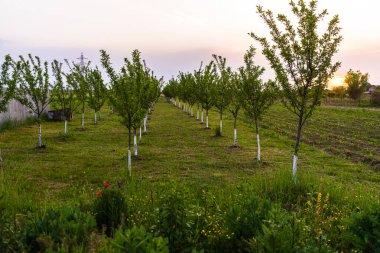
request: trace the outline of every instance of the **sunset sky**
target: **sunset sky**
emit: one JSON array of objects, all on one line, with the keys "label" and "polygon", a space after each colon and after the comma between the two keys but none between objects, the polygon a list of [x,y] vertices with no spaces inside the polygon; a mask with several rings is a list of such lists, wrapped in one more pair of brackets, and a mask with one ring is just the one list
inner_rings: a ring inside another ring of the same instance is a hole
[{"label": "sunset sky", "polygon": [[[81,52],[95,64],[99,64],[99,49],[107,49],[115,66],[119,67],[124,57],[130,55],[131,50],[139,49],[147,62],[157,75],[163,75],[167,81],[172,75],[176,76],[179,71],[191,71],[199,66],[201,61],[209,61],[213,53],[227,57],[228,62],[234,69],[241,65],[244,52],[250,45],[259,46],[247,33],[252,32],[267,36],[267,30],[256,12],[256,5],[261,5],[278,13],[291,14],[287,0],[237,0],[233,1],[215,0],[134,0],[111,0],[107,1],[95,0],[0,0],[0,58],[9,53],[13,56],[30,53],[41,56],[44,60],[63,59],[75,60]],[[319,0],[319,9],[327,8],[330,14],[339,14],[341,21],[342,33],[344,40],[335,59],[343,63],[336,76],[343,76],[350,68],[369,73],[371,84],[380,85],[380,2],[372,0],[355,1],[351,0]],[[259,54],[256,61],[267,68],[266,78],[273,77],[268,65],[264,58]]]}]

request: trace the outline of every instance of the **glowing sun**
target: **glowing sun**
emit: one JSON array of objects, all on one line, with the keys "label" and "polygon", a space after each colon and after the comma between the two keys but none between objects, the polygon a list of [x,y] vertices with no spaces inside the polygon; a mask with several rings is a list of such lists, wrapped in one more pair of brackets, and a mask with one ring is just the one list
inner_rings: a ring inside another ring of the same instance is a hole
[{"label": "glowing sun", "polygon": [[328,86],[329,89],[333,89],[335,87],[342,86],[346,86],[345,82],[344,81],[344,77],[335,77],[333,78],[329,81]]}]

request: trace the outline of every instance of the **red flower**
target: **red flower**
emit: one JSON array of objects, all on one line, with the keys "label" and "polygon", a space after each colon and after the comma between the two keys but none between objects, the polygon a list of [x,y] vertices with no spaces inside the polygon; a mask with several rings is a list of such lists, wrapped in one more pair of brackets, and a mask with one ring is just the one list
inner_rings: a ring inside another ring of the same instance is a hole
[{"label": "red flower", "polygon": [[108,187],[112,185],[108,182],[105,182],[104,181],[103,186],[107,188]]},{"label": "red flower", "polygon": [[99,198],[102,196],[102,192],[100,190],[97,194]]}]

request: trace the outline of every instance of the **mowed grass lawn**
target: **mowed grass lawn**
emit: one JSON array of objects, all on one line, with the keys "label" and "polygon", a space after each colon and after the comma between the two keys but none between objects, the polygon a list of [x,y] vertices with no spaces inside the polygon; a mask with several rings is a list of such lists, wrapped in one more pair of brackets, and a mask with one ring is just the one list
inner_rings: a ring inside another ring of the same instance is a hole
[{"label": "mowed grass lawn", "polygon": [[[229,185],[241,182],[250,182],[254,183],[291,172],[291,165],[294,140],[287,135],[282,135],[271,127],[271,121],[266,117],[265,128],[261,128],[262,164],[256,162],[256,141],[254,129],[240,119],[238,123],[238,149],[232,149],[233,125],[232,117],[226,113],[224,118],[223,137],[218,138],[214,137],[214,129],[219,123],[219,116],[215,111],[210,111],[210,122],[211,130],[207,130],[194,118],[160,98],[151,115],[148,124],[148,134],[143,136],[142,143],[139,147],[139,154],[142,160],[132,159],[133,179],[151,182],[151,187],[162,181],[176,180],[196,187],[201,184],[218,186]],[[15,197],[26,194],[31,201],[69,201],[84,193],[96,195],[96,191],[104,180],[114,183],[123,181],[126,176],[128,140],[127,128],[121,124],[121,118],[105,109],[97,126],[93,124],[93,112],[86,113],[85,131],[80,131],[80,116],[76,114],[74,120],[69,123],[69,137],[63,138],[63,122],[43,122],[43,139],[46,149],[40,150],[35,148],[37,141],[37,125],[30,125],[0,132],[0,145],[4,161],[3,166],[5,178],[5,186],[15,191]],[[317,181],[321,189],[328,185],[331,189],[335,187],[350,196],[370,195],[379,200],[380,173],[369,165],[355,162],[303,143],[299,155],[299,176],[305,178],[309,177]],[[281,114],[276,115],[271,111],[272,117],[281,118]],[[331,116],[340,117],[336,113]],[[368,122],[373,119],[368,116]],[[327,118],[331,114],[324,114]]]}]

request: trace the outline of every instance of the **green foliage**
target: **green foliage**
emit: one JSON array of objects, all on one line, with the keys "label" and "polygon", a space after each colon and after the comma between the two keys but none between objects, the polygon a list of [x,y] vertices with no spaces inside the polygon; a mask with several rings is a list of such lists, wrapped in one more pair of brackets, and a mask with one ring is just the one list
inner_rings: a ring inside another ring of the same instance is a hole
[{"label": "green foliage", "polygon": [[[226,58],[221,57],[214,54],[213,57],[215,61],[215,65],[217,70],[215,70],[216,75],[215,82],[213,89],[213,99],[215,107],[218,109],[220,116],[220,120],[222,120],[223,112],[228,106],[231,101],[231,84],[232,72],[231,68],[226,65]],[[222,132],[222,129],[219,130]]]},{"label": "green foliage", "polygon": [[271,209],[271,205],[268,201],[264,201],[254,196],[247,197],[233,204],[228,211],[225,218],[226,220],[226,226],[228,230],[231,234],[230,248],[238,252],[247,251],[248,249],[246,241],[251,238],[255,237],[261,233],[263,228],[262,226],[265,219],[267,219],[269,213]]},{"label": "green foliage", "polygon": [[88,82],[88,95],[89,95],[88,99],[88,103],[89,107],[95,111],[95,113],[99,112],[103,106],[107,98],[107,95],[108,91],[106,86],[104,82],[100,71],[96,68],[94,69],[90,69],[88,75],[87,74]]},{"label": "green foliage", "polygon": [[132,51],[132,60],[126,58],[124,65],[118,73],[112,68],[109,55],[103,50],[101,50],[101,62],[111,80],[110,100],[113,106],[123,119],[123,123],[129,130],[129,149],[131,146],[131,129],[139,127],[148,110],[152,103],[156,100],[160,93],[161,80],[157,80],[151,71],[151,70],[146,67],[145,62],[141,60],[141,53],[137,50]]},{"label": "green foliage", "polygon": [[50,86],[48,68],[48,64],[45,60],[42,67],[40,58],[36,56],[34,58],[30,53],[27,60],[22,56],[18,57],[21,59],[16,63],[18,88],[16,91],[16,99],[22,104],[26,106],[37,115],[39,119],[50,102],[49,91]]},{"label": "green foliage", "polygon": [[112,235],[116,229],[122,225],[125,220],[127,213],[127,209],[124,197],[119,189],[111,187],[108,187],[101,191],[99,195],[94,204],[94,209],[95,217],[98,228],[103,230],[108,235]]},{"label": "green foliage", "polygon": [[14,70],[11,78],[9,73],[12,67],[12,60],[10,56],[6,54],[4,63],[1,65],[0,82],[0,113],[6,111],[9,100],[13,98],[16,86],[17,76],[17,72],[15,71]]},{"label": "green foliage", "polygon": [[357,213],[353,213],[349,221],[347,235],[347,243],[349,248],[359,249],[364,252],[377,252],[380,248],[380,205],[375,205],[368,209]]},{"label": "green foliage", "polygon": [[214,65],[213,61],[212,61],[203,68],[203,64],[202,63],[199,69],[194,71],[194,76],[196,84],[197,88],[198,86],[198,90],[197,97],[198,95],[198,100],[202,106],[202,108],[206,109],[206,113],[210,110],[213,105],[213,98],[212,94],[216,76]]},{"label": "green foliage", "polygon": [[[70,117],[75,110],[79,107],[80,103],[78,99],[73,85],[75,82],[73,82],[73,73],[65,74],[62,71],[62,64],[56,60],[54,60],[51,65],[53,73],[55,80],[54,84],[52,86],[51,95],[50,93],[51,101],[51,105],[56,109],[63,109],[63,111],[67,113],[63,115],[65,119],[70,120]],[[67,84],[64,83],[63,76],[66,76]]]},{"label": "green foliage", "polygon": [[298,116],[298,130],[294,154],[297,155],[299,146],[299,141],[301,133],[301,129],[305,122],[313,113],[316,106],[320,104],[323,91],[328,81],[339,67],[340,63],[332,63],[332,57],[337,51],[342,38],[340,34],[339,20],[338,16],[334,16],[328,23],[327,29],[325,33],[319,34],[318,28],[323,20],[328,14],[327,10],[317,13],[317,0],[311,0],[307,6],[304,0],[301,0],[296,3],[291,0],[290,5],[294,15],[298,21],[298,27],[295,28],[288,17],[283,14],[277,14],[277,22],[273,14],[270,10],[265,10],[260,6],[257,7],[258,12],[261,17],[268,27],[271,35],[272,44],[267,38],[259,36],[251,32],[251,36],[263,46],[263,52],[276,74],[276,78],[282,88],[283,100],[285,106]]},{"label": "green foliage", "polygon": [[262,81],[261,77],[264,72],[264,68],[259,66],[255,65],[253,60],[255,53],[255,49],[251,46],[244,56],[244,60],[245,66],[239,68],[238,75],[239,75],[238,82],[239,88],[241,92],[241,104],[249,118],[254,120],[256,128],[256,133],[259,134],[258,123],[260,119],[261,121],[262,116],[268,109],[273,103],[275,99],[277,91],[276,83],[270,80],[265,83]]},{"label": "green foliage", "polygon": [[369,73],[363,74],[359,71],[353,71],[351,68],[347,73],[344,79],[344,81],[347,85],[347,92],[350,98],[355,99],[355,100],[360,98],[363,93],[369,85],[368,81],[369,75],[367,74]]},{"label": "green foliage", "polygon": [[180,72],[178,78],[178,85],[177,89],[178,89],[179,98],[183,101],[189,104],[190,108],[191,107],[196,103],[197,99],[197,90],[198,88],[193,75],[190,73],[184,73]]},{"label": "green foliage", "polygon": [[190,226],[189,221],[187,215],[185,201],[183,193],[175,188],[174,189],[170,189],[168,193],[163,196],[160,200],[158,211],[158,221],[157,226],[155,229],[157,234],[163,237],[168,238],[169,244],[170,252],[180,252],[184,250],[189,247],[190,231]]},{"label": "green foliage", "polygon": [[89,243],[89,234],[95,230],[96,223],[93,217],[89,214],[83,213],[78,209],[66,208],[61,208],[59,209],[48,209],[41,217],[31,218],[27,223],[25,227],[24,240],[24,245],[28,252],[40,252],[49,249],[56,250],[60,248],[70,253],[75,247],[82,245],[85,246]]},{"label": "green foliage", "polygon": [[133,226],[133,227],[124,231],[121,229],[117,230],[115,234],[113,239],[110,239],[107,245],[100,250],[100,252],[105,252],[120,253],[124,252],[139,253],[147,253],[145,252],[154,253],[169,253],[168,242],[167,238],[159,237],[154,237],[152,233],[147,232],[143,226]]}]

